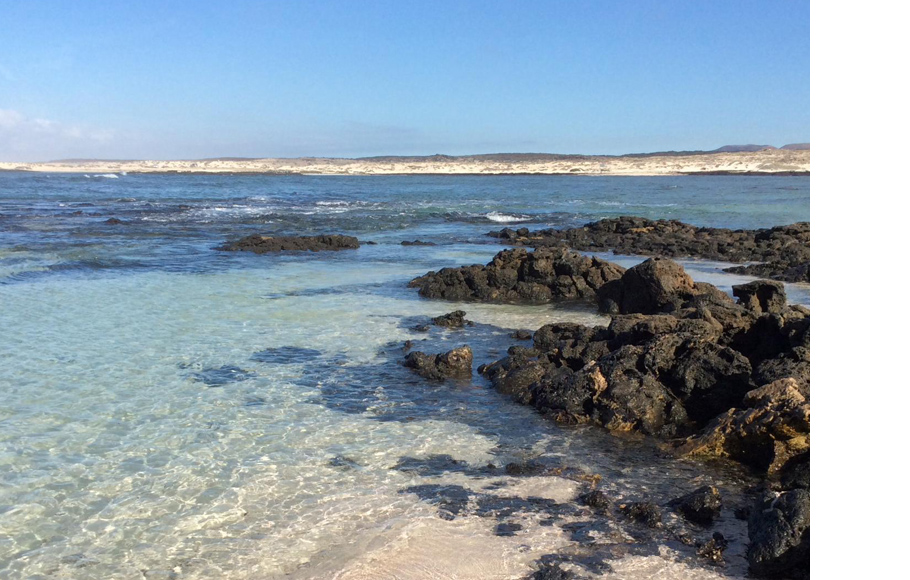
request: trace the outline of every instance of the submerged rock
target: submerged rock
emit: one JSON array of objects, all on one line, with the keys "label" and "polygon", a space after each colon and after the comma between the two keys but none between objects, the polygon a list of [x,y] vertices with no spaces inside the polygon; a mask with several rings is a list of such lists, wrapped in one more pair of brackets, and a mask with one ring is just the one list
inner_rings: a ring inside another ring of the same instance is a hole
[{"label": "submerged rock", "polygon": [[572,580],[579,577],[574,573],[560,568],[558,564],[552,563],[542,564],[534,573],[527,577],[528,580]]},{"label": "submerged rock", "polygon": [[603,492],[596,489],[578,496],[578,502],[583,505],[597,509],[608,509],[613,505],[613,501]]},{"label": "submerged rock", "polygon": [[649,502],[633,502],[626,504],[619,505],[619,511],[629,519],[646,525],[652,528],[656,528],[660,526],[662,521],[662,516],[659,508],[656,504]]},{"label": "submerged rock", "polygon": [[589,223],[580,228],[548,229],[532,232],[525,228],[515,229],[507,228],[487,234],[514,245],[537,247],[567,246],[580,251],[613,251],[618,254],[664,257],[693,257],[730,262],[762,262],[754,265],[734,267],[730,271],[794,282],[809,282],[810,230],[808,222],[755,230],[736,230],[700,227],[673,220],[651,220],[639,217],[623,216]]},{"label": "submerged rock", "polygon": [[541,248],[531,254],[523,249],[505,250],[499,253],[486,265],[475,265],[444,269],[426,274],[411,281],[408,286],[419,288],[419,293],[422,297],[462,301],[512,302],[541,303],[564,300],[595,300],[597,290],[606,282],[619,277],[625,269],[618,265],[563,249]]},{"label": "submerged rock", "polygon": [[810,511],[809,492],[801,488],[780,494],[768,493],[752,511],[748,524],[750,543],[747,554],[750,570],[755,575],[765,577],[786,577],[809,578],[809,553]]},{"label": "submerged rock", "polygon": [[668,504],[690,521],[707,527],[719,516],[722,506],[722,499],[718,490],[712,486],[704,486],[672,501]]},{"label": "submerged rock", "polygon": [[436,244],[432,242],[428,242],[419,240],[414,240],[412,241],[402,241],[401,244],[403,246],[435,246]]},{"label": "submerged rock", "polygon": [[714,565],[721,566],[724,564],[723,552],[725,551],[729,544],[725,537],[719,532],[714,532],[711,539],[703,544],[699,544],[696,551],[697,555]]},{"label": "submerged rock", "polygon": [[440,354],[429,355],[419,351],[410,352],[405,358],[404,365],[423,377],[434,380],[443,380],[447,378],[468,379],[472,377],[473,352],[467,345]]},{"label": "submerged rock", "polygon": [[462,328],[466,326],[474,326],[473,322],[466,319],[466,312],[462,310],[458,310],[431,319],[432,325],[448,328]]},{"label": "submerged rock", "polygon": [[287,251],[329,251],[349,249],[356,249],[360,247],[360,242],[356,237],[340,235],[294,236],[265,236],[254,234],[233,242],[228,242],[217,249],[224,251],[248,251],[258,254]]}]

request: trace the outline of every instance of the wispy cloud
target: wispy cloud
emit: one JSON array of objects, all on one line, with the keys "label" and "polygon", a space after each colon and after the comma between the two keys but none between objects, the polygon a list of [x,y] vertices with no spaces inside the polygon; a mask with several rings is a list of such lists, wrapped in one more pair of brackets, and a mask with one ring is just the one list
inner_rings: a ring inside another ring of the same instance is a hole
[{"label": "wispy cloud", "polygon": [[115,138],[115,133],[110,130],[75,124],[68,124],[46,119],[29,117],[19,111],[8,109],[0,109],[0,161],[20,161],[43,160],[66,157],[81,157],[94,156]]}]

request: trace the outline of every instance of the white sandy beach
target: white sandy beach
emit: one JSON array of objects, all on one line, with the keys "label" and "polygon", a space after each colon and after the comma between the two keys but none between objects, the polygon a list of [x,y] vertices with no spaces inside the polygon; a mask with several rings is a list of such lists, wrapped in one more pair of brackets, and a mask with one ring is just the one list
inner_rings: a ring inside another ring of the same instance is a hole
[{"label": "white sandy beach", "polygon": [[227,158],[195,160],[72,160],[31,163],[0,162],[0,170],[64,173],[259,173],[337,175],[466,174],[573,174],[596,175],[672,175],[709,172],[747,173],[806,172],[810,170],[810,152],[806,150],[772,150],[753,152],[611,157],[581,156],[486,155],[455,157],[440,156],[426,157],[395,157],[352,159],[326,158],[272,158],[250,159]]}]

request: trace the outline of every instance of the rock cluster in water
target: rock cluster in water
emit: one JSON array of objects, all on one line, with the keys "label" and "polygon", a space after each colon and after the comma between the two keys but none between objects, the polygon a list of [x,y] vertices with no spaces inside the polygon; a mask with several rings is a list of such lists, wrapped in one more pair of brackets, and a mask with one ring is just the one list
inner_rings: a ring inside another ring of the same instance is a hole
[{"label": "rock cluster in water", "polygon": [[433,380],[442,380],[450,378],[459,379],[470,379],[472,375],[473,353],[470,347],[463,346],[440,354],[432,355],[417,351],[410,352],[405,358],[404,365],[423,377]]},{"label": "rock cluster in water", "polygon": [[[751,543],[747,555],[753,574],[764,576],[807,576],[809,544],[810,313],[806,307],[788,305],[783,283],[764,279],[732,287],[735,299],[711,284],[694,282],[680,265],[665,257],[653,258],[627,270],[608,262],[579,254],[567,248],[539,247],[533,253],[521,248],[500,252],[489,264],[442,269],[411,281],[423,297],[468,301],[540,303],[561,300],[589,300],[610,319],[603,327],[556,322],[534,332],[532,346],[511,346],[508,356],[478,369],[499,390],[555,419],[572,423],[593,423],[614,431],[635,432],[663,439],[680,456],[733,459],[753,467],[767,477],[768,493],[748,514]],[[696,229],[685,224],[623,218],[598,222],[577,230],[547,231],[535,241],[520,229],[510,240],[521,244],[521,238],[547,245],[557,236],[582,249],[625,239],[619,250],[663,254],[694,254],[724,260],[765,259],[767,264],[804,264],[808,280],[808,224],[799,224],[755,232]],[[669,503],[686,520],[709,527],[723,508],[719,492],[708,485]],[[446,354],[411,353],[405,364],[431,379],[451,377]],[[659,507],[646,501],[618,505],[618,513],[649,526],[661,526]],[[707,543],[698,545],[697,553],[709,561],[721,561],[727,540],[719,532]],[[608,505],[610,501],[595,491],[579,500],[590,506]],[[781,270],[783,279],[801,278],[797,270]],[[593,231],[619,235],[585,238]],[[619,229],[634,234],[630,239],[618,234]],[[448,315],[457,323],[463,313]]]},{"label": "rock cluster in water", "polygon": [[259,254],[288,251],[328,251],[350,249],[356,249],[360,247],[360,242],[356,237],[341,235],[291,236],[265,236],[254,234],[233,242],[228,242],[217,249],[225,251],[248,251]]},{"label": "rock cluster in water", "polygon": [[674,220],[650,220],[645,218],[625,216],[605,219],[576,228],[531,231],[526,228],[513,229],[508,228],[488,233],[512,245],[539,247],[567,246],[582,251],[612,251],[623,254],[669,257],[692,257],[731,262],[757,262],[761,263],[729,268],[730,272],[766,277],[789,282],[809,282],[810,240],[810,227],[808,221],[768,229],[744,230],[699,227]]},{"label": "rock cluster in water", "polygon": [[[756,575],[801,574],[808,566],[809,346],[809,310],[801,306],[788,306],[781,282],[759,281],[734,287],[736,301],[712,285],[695,283],[679,265],[667,259],[651,259],[604,283],[597,293],[600,310],[612,315],[608,325],[592,327],[566,323],[548,324],[534,333],[533,347],[513,346],[506,357],[479,369],[497,389],[557,420],[575,423],[595,423],[613,431],[630,431],[663,438],[682,456],[721,457],[744,462],[768,476],[791,501],[778,507],[756,507],[750,522],[750,563]],[[721,506],[716,490],[700,489],[674,504],[684,517],[708,526]],[[631,518],[656,524],[648,505],[627,505],[624,511]],[[719,545],[706,551],[715,553]]]},{"label": "rock cluster in water", "polygon": [[486,265],[475,265],[444,269],[426,274],[411,281],[409,286],[419,288],[419,295],[429,298],[464,301],[509,302],[542,303],[563,300],[595,300],[598,289],[609,281],[619,278],[625,270],[621,266],[596,258],[584,256],[567,249],[540,248],[533,252],[522,249],[505,250],[499,253]]}]

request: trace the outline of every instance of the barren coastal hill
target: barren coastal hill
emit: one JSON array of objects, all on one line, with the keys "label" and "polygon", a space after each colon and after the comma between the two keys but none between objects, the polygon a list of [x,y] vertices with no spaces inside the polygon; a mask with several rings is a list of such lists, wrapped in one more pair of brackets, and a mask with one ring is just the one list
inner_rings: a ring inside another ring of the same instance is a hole
[{"label": "barren coastal hill", "polygon": [[0,170],[48,172],[101,173],[240,173],[347,175],[454,174],[559,174],[626,175],[743,174],[808,174],[810,167],[809,144],[791,144],[779,148],[761,145],[726,146],[710,151],[692,151],[631,154],[618,156],[521,153],[517,154],[502,153],[461,156],[436,155],[428,156],[390,156],[359,158],[220,158],[193,160],[99,160],[77,159],[29,163],[0,162]]}]

